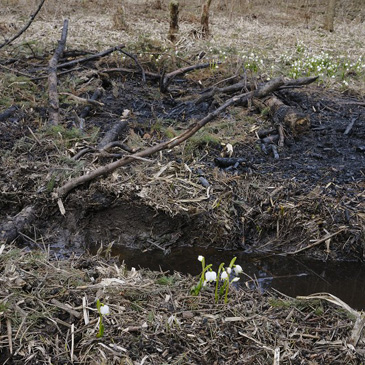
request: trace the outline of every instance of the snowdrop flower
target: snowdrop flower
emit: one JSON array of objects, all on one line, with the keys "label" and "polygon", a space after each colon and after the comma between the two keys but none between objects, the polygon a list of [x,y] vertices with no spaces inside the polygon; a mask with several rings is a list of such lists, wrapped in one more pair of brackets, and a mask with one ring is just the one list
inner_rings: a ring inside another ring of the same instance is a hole
[{"label": "snowdrop flower", "polygon": [[239,281],[239,277],[236,277],[231,281],[232,283],[235,282]]},{"label": "snowdrop flower", "polygon": [[226,271],[228,274],[231,274],[232,270],[229,266],[228,268],[227,266]]},{"label": "snowdrop flower", "polygon": [[199,255],[198,257],[198,261],[202,262],[204,258],[202,255]]},{"label": "snowdrop flower", "polygon": [[110,314],[110,310],[108,305],[104,305],[100,307],[100,314],[102,315],[106,315]]},{"label": "snowdrop flower", "polygon": [[236,275],[238,275],[243,272],[243,270],[241,266],[239,265],[235,265],[234,269],[232,270],[234,270]]},{"label": "snowdrop flower", "polygon": [[208,271],[207,273],[206,271],[205,277],[207,282],[214,281],[216,280],[217,275],[215,271]]},{"label": "snowdrop flower", "polygon": [[227,279],[228,275],[226,271],[224,271],[221,275],[221,280],[223,280]]}]

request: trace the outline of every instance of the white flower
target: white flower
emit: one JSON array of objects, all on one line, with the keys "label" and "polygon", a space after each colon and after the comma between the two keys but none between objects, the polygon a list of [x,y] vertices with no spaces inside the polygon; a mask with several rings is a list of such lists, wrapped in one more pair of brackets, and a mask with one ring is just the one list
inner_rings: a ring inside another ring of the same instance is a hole
[{"label": "white flower", "polygon": [[229,266],[227,269],[226,267],[226,272],[229,274],[231,274],[232,270]]},{"label": "white flower", "polygon": [[100,307],[100,314],[102,315],[106,315],[110,314],[109,306],[108,305],[104,305]]},{"label": "white flower", "polygon": [[206,271],[205,277],[207,282],[214,281],[216,280],[217,275],[215,271],[208,271],[207,273]]},{"label": "white flower", "polygon": [[231,281],[232,283],[235,282],[239,281],[239,279],[240,278],[236,277]]},{"label": "white flower", "polygon": [[202,255],[199,255],[198,257],[198,261],[202,262],[204,258]]},{"label": "white flower", "polygon": [[223,280],[227,279],[228,275],[226,271],[224,271],[221,275],[221,280]]},{"label": "white flower", "polygon": [[243,270],[241,266],[239,265],[235,265],[234,270],[236,275],[238,275],[243,272]]}]

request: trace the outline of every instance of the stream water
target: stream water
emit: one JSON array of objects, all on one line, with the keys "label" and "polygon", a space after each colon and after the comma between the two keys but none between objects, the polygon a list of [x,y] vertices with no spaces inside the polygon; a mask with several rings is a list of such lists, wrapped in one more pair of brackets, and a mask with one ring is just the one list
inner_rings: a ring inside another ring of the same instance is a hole
[{"label": "stream water", "polygon": [[152,270],[177,271],[185,274],[198,275],[201,271],[201,264],[196,258],[202,254],[206,259],[207,264],[213,263],[213,269],[217,270],[220,263],[224,261],[227,266],[233,257],[237,257],[236,263],[241,265],[244,270],[240,282],[243,287],[257,288],[262,291],[273,288],[288,296],[307,295],[322,292],[328,292],[338,297],[355,309],[365,310],[365,264],[354,262],[326,262],[278,255],[272,256],[252,256],[239,251],[222,251],[215,249],[185,247],[173,249],[171,253],[166,255],[160,250],[143,252],[139,250],[115,247],[112,254],[119,257],[120,262],[124,261],[127,267],[148,268]]}]

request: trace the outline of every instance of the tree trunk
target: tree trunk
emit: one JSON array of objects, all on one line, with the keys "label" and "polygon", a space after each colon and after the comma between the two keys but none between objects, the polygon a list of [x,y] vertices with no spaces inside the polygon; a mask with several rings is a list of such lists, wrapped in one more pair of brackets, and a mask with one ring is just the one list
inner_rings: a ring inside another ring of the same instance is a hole
[{"label": "tree trunk", "polygon": [[334,31],[334,20],[335,14],[336,0],[328,0],[327,8],[327,12],[325,21],[324,28],[329,31],[332,32]]},{"label": "tree trunk", "polygon": [[202,36],[203,38],[207,38],[209,35],[209,10],[212,0],[208,0],[206,4],[203,4],[201,18],[201,26]]},{"label": "tree trunk", "polygon": [[176,40],[176,35],[178,32],[179,27],[178,26],[179,5],[179,4],[180,3],[178,1],[172,0],[169,5],[170,11],[170,27],[169,31],[168,38],[171,42],[175,42]]}]

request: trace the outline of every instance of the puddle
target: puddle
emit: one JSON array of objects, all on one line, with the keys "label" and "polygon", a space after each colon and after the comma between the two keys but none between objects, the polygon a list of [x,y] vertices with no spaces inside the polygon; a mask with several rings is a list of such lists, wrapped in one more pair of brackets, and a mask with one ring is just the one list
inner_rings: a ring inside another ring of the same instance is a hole
[{"label": "puddle", "polygon": [[239,251],[220,251],[216,249],[207,249],[194,247],[176,248],[166,256],[161,250],[144,252],[139,250],[118,247],[114,247],[112,254],[119,257],[120,262],[124,261],[129,268],[134,267],[148,268],[152,270],[177,271],[187,274],[198,275],[201,270],[201,265],[197,258],[199,254],[205,256],[207,263],[212,263],[216,271],[221,262],[228,264],[233,257],[237,256],[237,263],[243,267],[245,275],[241,275],[241,283],[243,287],[248,286],[252,288],[259,286],[260,290],[265,290],[273,288],[288,296],[307,295],[320,292],[328,292],[338,297],[355,309],[360,310],[365,310],[365,265],[357,262],[324,262],[302,258],[297,258],[281,256],[252,256]]}]

